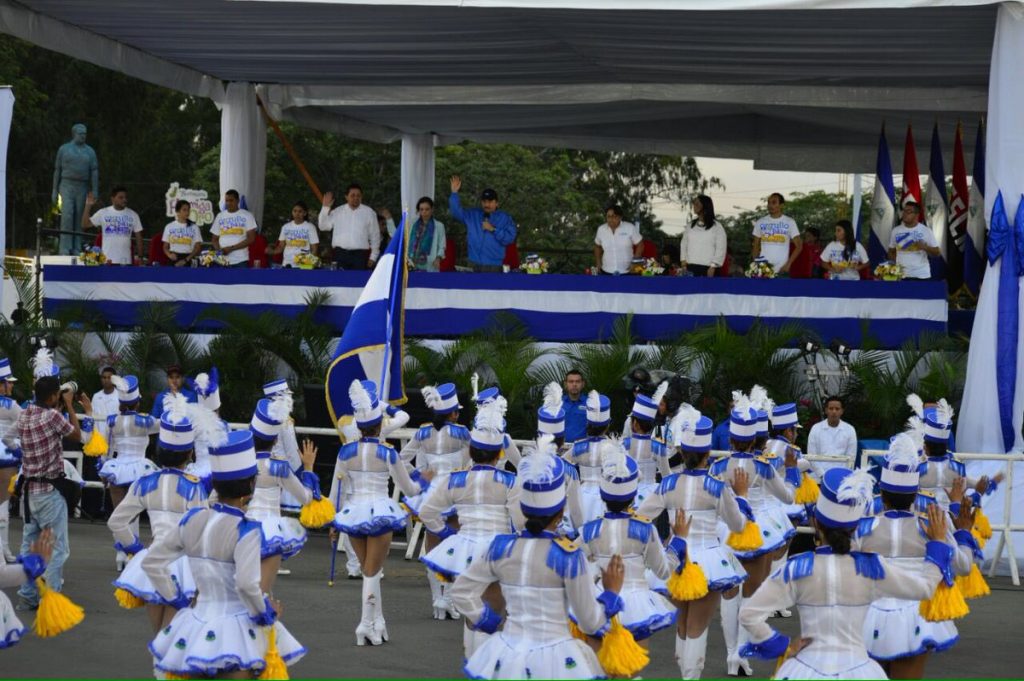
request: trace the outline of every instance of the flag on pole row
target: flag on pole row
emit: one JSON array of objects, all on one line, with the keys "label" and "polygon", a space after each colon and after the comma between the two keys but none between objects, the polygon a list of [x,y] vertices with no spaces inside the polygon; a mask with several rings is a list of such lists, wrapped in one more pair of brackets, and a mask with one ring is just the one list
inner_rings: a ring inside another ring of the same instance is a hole
[{"label": "flag on pole row", "polygon": [[874,266],[887,259],[887,252],[890,236],[895,223],[895,192],[890,155],[883,124],[880,136],[876,164],[876,177],[871,204],[869,246],[869,257]]},{"label": "flag on pole row", "polygon": [[932,277],[936,279],[946,278],[948,245],[947,233],[948,219],[948,202],[945,181],[945,173],[937,122],[934,126],[931,142],[928,179],[924,197],[922,222],[931,227],[940,251],[939,256],[929,256]]},{"label": "flag on pole row", "polygon": [[978,296],[985,269],[986,238],[987,230],[985,216],[985,157],[984,124],[979,122],[976,140],[972,176],[972,182],[969,192],[968,214],[964,249],[964,282],[974,296]]},{"label": "flag on pole row", "polygon": [[[902,189],[900,203],[901,209],[907,202],[914,202],[923,208],[922,192],[914,142],[912,132],[912,127],[908,125],[906,137],[903,164]],[[923,223],[926,216],[922,213],[919,218]]]},{"label": "flag on pole row", "polygon": [[948,289],[951,294],[958,291],[964,283],[964,248],[966,237],[969,197],[965,162],[963,153],[962,134],[962,125],[958,123],[955,136],[952,184],[952,193],[950,201],[947,254],[947,273]]},{"label": "flag on pole row", "polygon": [[372,380],[376,386],[379,399],[395,404],[404,403],[407,399],[404,392],[402,368],[402,351],[404,335],[404,302],[407,280],[406,235],[406,217],[403,212],[402,220],[384,254],[380,257],[353,310],[328,370],[325,385],[327,407],[333,423],[340,429],[351,418],[352,408],[349,396],[349,388],[353,380]]}]

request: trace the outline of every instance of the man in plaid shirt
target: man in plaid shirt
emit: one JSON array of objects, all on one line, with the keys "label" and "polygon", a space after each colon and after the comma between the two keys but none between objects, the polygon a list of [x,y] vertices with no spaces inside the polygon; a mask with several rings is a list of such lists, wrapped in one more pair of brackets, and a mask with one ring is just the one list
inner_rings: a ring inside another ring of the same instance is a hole
[{"label": "man in plaid shirt", "polygon": [[[22,495],[29,508],[22,510],[27,520],[24,526],[21,552],[25,553],[44,529],[52,529],[54,543],[52,559],[48,563],[44,577],[47,584],[53,590],[60,591],[62,587],[62,568],[69,555],[67,504],[58,490],[44,479],[58,479],[64,477],[63,438],[82,441],[82,435],[73,404],[74,396],[71,391],[61,392],[59,379],[55,376],[44,376],[35,382],[36,401],[21,412],[13,428],[9,430],[4,439],[6,445],[13,446],[15,438],[19,438],[23,457],[21,474],[26,480]],[[32,579],[19,588],[19,610],[35,609],[38,605],[39,594]],[[91,414],[91,401],[83,393],[78,399],[87,414]],[[57,408],[62,403],[68,414],[67,420]]]}]

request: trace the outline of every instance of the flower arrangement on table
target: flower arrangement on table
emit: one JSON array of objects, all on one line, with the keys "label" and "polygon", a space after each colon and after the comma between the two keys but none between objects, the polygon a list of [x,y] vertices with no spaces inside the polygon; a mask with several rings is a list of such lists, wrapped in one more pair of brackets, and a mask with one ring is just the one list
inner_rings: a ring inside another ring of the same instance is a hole
[{"label": "flower arrangement on table", "polygon": [[756,278],[767,279],[774,278],[776,275],[774,268],[765,258],[760,257],[751,262],[746,271],[747,278]]},{"label": "flower arrangement on table", "polygon": [[642,276],[654,276],[664,274],[664,267],[654,258],[645,258],[639,265],[639,274]]},{"label": "flower arrangement on table", "polygon": [[220,266],[228,266],[229,263],[226,257],[221,251],[216,251],[207,249],[200,252],[198,256],[198,264],[203,267]]},{"label": "flower arrangement on table", "polygon": [[306,252],[297,254],[294,258],[294,263],[297,268],[308,270],[317,268],[320,264],[320,259],[316,255]]},{"label": "flower arrangement on table", "polygon": [[902,266],[892,261],[883,261],[874,269],[874,276],[878,279],[885,281],[898,281],[903,279],[904,275]]},{"label": "flower arrangement on table", "polygon": [[92,246],[84,250],[79,257],[81,264],[88,266],[97,266],[107,264],[107,258],[103,253],[101,248],[97,246]]},{"label": "flower arrangement on table", "polygon": [[530,274],[539,274],[547,272],[549,266],[547,261],[543,258],[536,254],[530,254],[527,255],[520,267],[518,271]]}]

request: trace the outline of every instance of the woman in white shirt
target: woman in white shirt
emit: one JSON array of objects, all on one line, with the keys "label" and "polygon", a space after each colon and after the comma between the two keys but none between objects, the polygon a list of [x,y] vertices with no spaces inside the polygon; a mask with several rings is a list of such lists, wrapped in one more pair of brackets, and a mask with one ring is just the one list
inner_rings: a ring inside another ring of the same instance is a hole
[{"label": "woman in white shirt", "polygon": [[292,208],[292,221],[282,226],[277,244],[267,247],[266,251],[267,255],[276,255],[283,252],[282,263],[284,267],[296,267],[295,257],[300,254],[307,253],[315,253],[319,240],[317,228],[308,221],[308,206],[302,201],[296,201]]},{"label": "woman in white shirt", "polygon": [[711,198],[702,194],[693,199],[692,208],[695,216],[688,229],[684,231],[680,245],[680,270],[697,276],[714,276],[723,263],[726,253],[726,234],[724,228],[715,218],[714,207]]},{"label": "woman in white shirt", "polygon": [[857,240],[850,220],[841,219],[836,222],[834,240],[823,249],[821,256],[821,261],[830,274],[829,278],[836,280],[860,280],[859,272],[869,266],[869,260],[865,249]]},{"label": "woman in white shirt", "polygon": [[161,239],[165,256],[176,266],[185,266],[200,253],[202,245],[202,237],[199,227],[189,219],[191,208],[190,203],[185,200],[178,200],[175,204],[175,220],[165,226]]}]

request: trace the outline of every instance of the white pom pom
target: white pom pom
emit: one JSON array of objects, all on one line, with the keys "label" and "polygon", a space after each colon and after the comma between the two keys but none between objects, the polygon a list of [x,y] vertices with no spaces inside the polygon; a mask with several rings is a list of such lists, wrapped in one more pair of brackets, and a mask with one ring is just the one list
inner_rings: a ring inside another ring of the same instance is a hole
[{"label": "white pom pom", "polygon": [[562,407],[563,393],[562,386],[558,383],[553,381],[546,385],[543,392],[543,407],[548,413],[555,414]]}]

